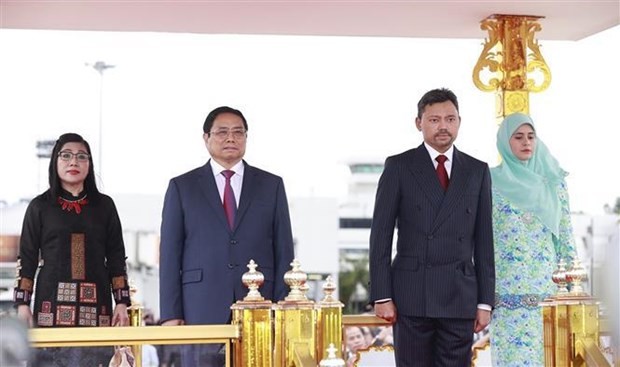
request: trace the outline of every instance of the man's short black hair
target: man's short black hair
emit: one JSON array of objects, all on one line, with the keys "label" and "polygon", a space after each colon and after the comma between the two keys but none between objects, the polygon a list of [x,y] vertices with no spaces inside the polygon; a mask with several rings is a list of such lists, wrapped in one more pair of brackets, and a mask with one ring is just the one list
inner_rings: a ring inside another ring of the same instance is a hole
[{"label": "man's short black hair", "polygon": [[213,126],[214,121],[217,117],[219,115],[223,113],[230,113],[238,116],[242,119],[245,130],[248,131],[248,127],[247,122],[241,111],[227,106],[222,106],[217,108],[216,108],[209,113],[204,122],[203,127],[203,131],[208,134]]},{"label": "man's short black hair", "polygon": [[417,117],[421,119],[426,106],[428,106],[436,103],[440,103],[448,101],[452,102],[456,108],[458,113],[459,109],[458,101],[456,95],[450,90],[446,88],[442,88],[438,89],[434,89],[424,94],[418,103],[418,113]]}]

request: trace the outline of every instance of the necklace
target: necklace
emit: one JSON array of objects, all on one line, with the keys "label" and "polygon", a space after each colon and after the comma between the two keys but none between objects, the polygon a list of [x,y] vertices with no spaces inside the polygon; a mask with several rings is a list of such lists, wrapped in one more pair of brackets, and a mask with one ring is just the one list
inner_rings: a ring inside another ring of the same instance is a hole
[{"label": "necklace", "polygon": [[58,197],[58,202],[61,206],[63,210],[68,210],[66,211],[70,212],[75,209],[76,214],[80,214],[82,209],[82,206],[88,204],[88,201],[85,194],[85,196],[77,200],[68,200],[61,197]]}]

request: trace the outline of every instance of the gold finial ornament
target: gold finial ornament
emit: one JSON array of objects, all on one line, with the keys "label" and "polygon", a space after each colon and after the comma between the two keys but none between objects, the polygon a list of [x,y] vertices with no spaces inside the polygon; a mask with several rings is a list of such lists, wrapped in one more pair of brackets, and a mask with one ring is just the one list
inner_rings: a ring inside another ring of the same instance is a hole
[{"label": "gold finial ornament", "polygon": [[250,270],[242,275],[242,283],[250,290],[245,298],[244,296],[244,301],[263,301],[264,299],[258,290],[264,282],[264,275],[260,272],[256,270],[258,263],[257,265],[252,258],[246,267]]},{"label": "gold finial ornament", "polygon": [[326,280],[322,287],[324,293],[324,297],[319,304],[324,305],[331,305],[344,306],[338,299],[334,297],[334,293],[336,289],[336,284],[333,280],[332,276],[330,274],[326,279]]},{"label": "gold finial ornament", "polygon": [[567,283],[566,274],[566,264],[564,260],[560,259],[558,263],[558,268],[553,272],[552,277],[553,282],[557,284],[557,288],[555,297],[560,297],[568,295]]},{"label": "gold finial ornament", "polygon": [[587,296],[587,294],[582,287],[582,283],[588,280],[588,276],[587,272],[576,255],[573,259],[571,267],[566,273],[566,281],[571,285],[569,294],[572,296]]},{"label": "gold finial ornament", "polygon": [[335,344],[330,344],[328,348],[326,350],[327,354],[326,358],[320,361],[319,366],[320,367],[344,367],[346,362],[342,359],[337,357],[336,353],[338,349],[333,345]]},{"label": "gold finial ornament", "polygon": [[488,31],[488,37],[485,41],[481,54],[473,70],[473,81],[477,88],[486,92],[496,92],[497,98],[496,112],[499,119],[516,112],[529,113],[529,93],[545,91],[551,82],[551,72],[540,51],[540,46],[534,36],[542,28],[538,22],[543,16],[516,15],[494,14],[481,21],[481,29]]},{"label": "gold finial ornament", "polygon": [[307,280],[307,274],[300,270],[301,266],[300,262],[296,258],[290,263],[292,269],[286,272],[284,276],[284,281],[291,289],[288,296],[284,298],[287,301],[307,301],[305,284]]}]

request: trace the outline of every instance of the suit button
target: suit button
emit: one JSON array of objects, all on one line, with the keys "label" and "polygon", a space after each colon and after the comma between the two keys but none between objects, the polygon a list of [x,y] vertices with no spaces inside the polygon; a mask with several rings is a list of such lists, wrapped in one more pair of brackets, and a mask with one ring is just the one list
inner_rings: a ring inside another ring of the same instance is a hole
[{"label": "suit button", "polygon": [[427,239],[431,240],[435,237],[433,235],[429,235],[428,234]]},{"label": "suit button", "polygon": [[233,239],[234,240],[230,240],[230,244],[233,245],[237,244],[237,241]]},{"label": "suit button", "polygon": [[471,214],[472,210],[469,208],[467,208],[466,211],[467,214]]},{"label": "suit button", "polygon": [[427,264],[426,267],[428,269],[432,268],[432,265],[431,264]]},{"label": "suit button", "polygon": [[235,268],[234,267],[234,265],[232,264],[228,264],[228,268],[231,269]]}]

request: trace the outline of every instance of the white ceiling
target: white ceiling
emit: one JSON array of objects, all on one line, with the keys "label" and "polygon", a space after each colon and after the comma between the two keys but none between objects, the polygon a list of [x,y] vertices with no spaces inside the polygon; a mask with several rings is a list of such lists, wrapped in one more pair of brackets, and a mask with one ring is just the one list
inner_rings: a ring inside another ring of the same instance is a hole
[{"label": "white ceiling", "polygon": [[550,40],[578,40],[620,24],[620,0],[549,0],[543,1],[521,0],[493,0],[483,1],[461,0],[411,0],[407,1],[371,0],[311,0],[273,1],[257,0],[176,0],[134,0],[130,1],[110,0],[65,1],[61,0],[0,0],[0,28],[21,29],[168,32],[228,34],[315,35],[338,36],[373,36],[439,38],[484,38],[487,34],[479,28],[480,21],[492,14],[509,14],[545,16],[541,23],[543,29],[536,38]]}]

